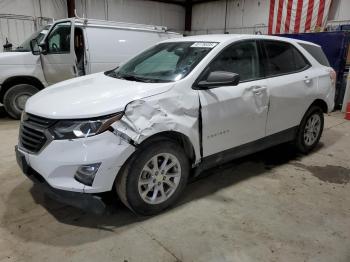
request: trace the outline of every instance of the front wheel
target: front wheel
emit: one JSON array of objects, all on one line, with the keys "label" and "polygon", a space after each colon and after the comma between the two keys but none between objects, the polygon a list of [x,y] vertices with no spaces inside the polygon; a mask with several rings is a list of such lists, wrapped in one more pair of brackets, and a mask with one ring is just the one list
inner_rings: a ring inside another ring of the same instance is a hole
[{"label": "front wheel", "polygon": [[296,146],[299,151],[305,154],[313,150],[318,143],[322,134],[324,125],[324,119],[323,112],[321,108],[317,106],[311,106],[304,116],[299,127],[295,141]]},{"label": "front wheel", "polygon": [[116,182],[116,189],[121,201],[133,211],[142,215],[153,215],[159,213],[170,206],[175,203],[183,191],[187,183],[190,168],[188,159],[183,149],[178,145],[171,141],[161,141],[151,144],[135,153],[135,155],[131,158],[118,176]]},{"label": "front wheel", "polygon": [[33,95],[39,91],[35,86],[28,84],[20,84],[12,86],[9,90],[6,91],[6,92],[3,100],[5,109],[10,116],[15,119],[20,119],[22,111],[23,111],[26,103],[29,97]]}]

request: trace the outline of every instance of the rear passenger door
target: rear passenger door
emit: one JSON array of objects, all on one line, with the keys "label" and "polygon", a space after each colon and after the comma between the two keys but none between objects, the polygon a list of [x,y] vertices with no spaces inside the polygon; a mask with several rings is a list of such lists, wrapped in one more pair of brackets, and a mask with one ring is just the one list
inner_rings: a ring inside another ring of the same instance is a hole
[{"label": "rear passenger door", "polygon": [[266,83],[260,64],[259,50],[257,41],[251,40],[248,40],[235,43],[227,47],[211,61],[199,80],[205,79],[210,72],[219,71],[225,71],[240,74],[240,83],[235,86],[221,86],[207,90],[198,90],[202,108],[203,154],[204,157],[254,141],[264,137],[268,106],[268,95]]},{"label": "rear passenger door", "polygon": [[267,40],[262,41],[265,52],[264,66],[268,83],[269,99],[269,109],[266,130],[266,135],[270,135],[299,125],[304,114],[311,103],[317,88],[317,71],[311,68],[310,64],[299,50],[293,45],[287,42]]}]

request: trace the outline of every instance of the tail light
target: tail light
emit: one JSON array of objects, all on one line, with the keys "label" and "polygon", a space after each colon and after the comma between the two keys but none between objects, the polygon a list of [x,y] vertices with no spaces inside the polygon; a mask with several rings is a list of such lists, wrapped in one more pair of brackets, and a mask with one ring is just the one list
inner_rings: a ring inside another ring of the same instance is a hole
[{"label": "tail light", "polygon": [[331,82],[334,88],[336,85],[336,73],[334,69],[330,68],[329,70],[329,74],[330,76]]}]

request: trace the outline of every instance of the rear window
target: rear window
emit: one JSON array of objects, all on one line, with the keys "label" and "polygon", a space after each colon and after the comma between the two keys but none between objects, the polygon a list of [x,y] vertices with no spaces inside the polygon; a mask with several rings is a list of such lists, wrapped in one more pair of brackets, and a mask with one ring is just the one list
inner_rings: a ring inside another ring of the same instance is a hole
[{"label": "rear window", "polygon": [[303,43],[298,43],[307,51],[321,64],[329,67],[330,65],[326,56],[322,50],[322,48],[318,46],[311,45]]}]

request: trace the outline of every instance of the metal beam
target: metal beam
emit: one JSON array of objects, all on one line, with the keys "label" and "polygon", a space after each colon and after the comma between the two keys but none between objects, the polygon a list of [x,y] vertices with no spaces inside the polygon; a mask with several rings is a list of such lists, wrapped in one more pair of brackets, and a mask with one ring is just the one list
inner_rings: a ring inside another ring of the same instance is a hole
[{"label": "metal beam", "polygon": [[185,6],[186,5],[185,2],[180,1],[168,0],[147,0],[150,1],[159,2],[163,3],[174,4],[182,6]]},{"label": "metal beam", "polygon": [[[172,0],[147,0],[149,1],[160,2],[165,3],[174,4],[186,7],[187,3],[187,0],[180,1]],[[222,0],[193,0],[190,2],[192,2],[191,4],[192,6],[196,4],[204,3],[209,2],[220,1]]]},{"label": "metal beam", "polygon": [[194,1],[193,1],[192,5],[204,3],[211,2],[220,1],[222,0],[196,0]]},{"label": "metal beam", "polygon": [[68,17],[75,17],[75,0],[67,0],[67,11]]},{"label": "metal beam", "polygon": [[186,0],[185,11],[185,31],[191,31],[192,23],[192,4],[193,6],[192,0]]}]

